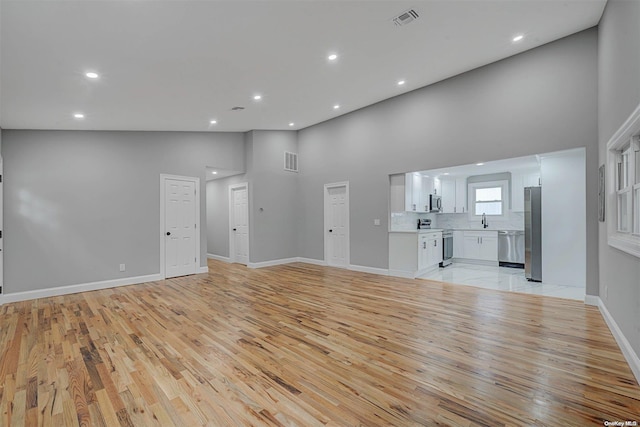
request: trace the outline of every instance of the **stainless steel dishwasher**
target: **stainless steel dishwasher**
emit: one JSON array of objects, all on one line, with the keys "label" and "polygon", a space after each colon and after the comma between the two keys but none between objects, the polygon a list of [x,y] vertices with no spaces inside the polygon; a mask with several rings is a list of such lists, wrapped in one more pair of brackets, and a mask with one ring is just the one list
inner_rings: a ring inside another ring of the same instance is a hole
[{"label": "stainless steel dishwasher", "polygon": [[519,268],[524,268],[524,231],[508,230],[510,231],[498,231],[498,260],[500,266]]}]

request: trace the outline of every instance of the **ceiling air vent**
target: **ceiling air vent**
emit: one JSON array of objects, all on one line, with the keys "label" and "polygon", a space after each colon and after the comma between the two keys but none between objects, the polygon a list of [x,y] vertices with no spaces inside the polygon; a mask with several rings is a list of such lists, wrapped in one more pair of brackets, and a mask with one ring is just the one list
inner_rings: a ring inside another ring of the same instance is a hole
[{"label": "ceiling air vent", "polygon": [[414,10],[410,9],[393,18],[393,21],[395,25],[399,26],[403,26],[408,24],[415,20],[419,17],[418,13]]},{"label": "ceiling air vent", "polygon": [[284,171],[298,172],[298,157],[297,153],[294,153],[285,151],[284,154]]}]

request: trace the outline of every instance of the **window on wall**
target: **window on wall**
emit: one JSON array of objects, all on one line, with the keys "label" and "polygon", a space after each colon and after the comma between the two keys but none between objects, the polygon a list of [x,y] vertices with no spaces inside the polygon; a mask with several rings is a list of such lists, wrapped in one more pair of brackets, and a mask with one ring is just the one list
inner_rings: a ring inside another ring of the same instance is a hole
[{"label": "window on wall", "polygon": [[609,170],[607,176],[607,199],[605,219],[607,226],[608,244],[616,248],[636,256],[640,258],[640,105],[636,110],[611,139],[607,145],[607,166]]},{"label": "window on wall", "polygon": [[468,192],[469,198],[468,202],[471,209],[469,211],[471,217],[478,217],[483,215],[495,217],[494,219],[506,218],[508,203],[508,181],[494,181],[492,182],[480,182],[468,184]]},{"label": "window on wall", "polygon": [[640,146],[639,137],[630,139],[629,143],[624,145],[622,149],[616,151],[616,179],[617,221],[617,231],[621,233],[630,233],[633,235],[640,236]]}]

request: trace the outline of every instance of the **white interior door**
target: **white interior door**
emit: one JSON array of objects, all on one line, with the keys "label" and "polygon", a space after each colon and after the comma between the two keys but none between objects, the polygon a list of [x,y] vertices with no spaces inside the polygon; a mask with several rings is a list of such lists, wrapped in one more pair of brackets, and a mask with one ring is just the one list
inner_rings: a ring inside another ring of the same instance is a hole
[{"label": "white interior door", "polygon": [[173,179],[164,179],[165,204],[164,226],[165,234],[165,278],[195,274],[198,249],[196,235],[196,226],[198,212],[196,208],[196,181]]},{"label": "white interior door", "polygon": [[230,257],[232,262],[248,265],[249,259],[249,231],[248,184],[241,184],[239,185],[233,185],[229,187],[230,191]]},{"label": "white interior door", "polygon": [[342,267],[348,267],[349,263],[349,210],[348,183],[341,183],[337,184],[325,184],[325,258],[329,266]]}]

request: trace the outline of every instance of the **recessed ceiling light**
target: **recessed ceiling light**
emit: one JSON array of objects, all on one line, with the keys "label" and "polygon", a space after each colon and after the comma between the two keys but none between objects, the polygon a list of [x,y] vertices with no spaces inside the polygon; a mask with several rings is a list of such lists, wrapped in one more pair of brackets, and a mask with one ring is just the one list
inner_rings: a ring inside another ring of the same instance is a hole
[{"label": "recessed ceiling light", "polygon": [[96,79],[100,76],[97,73],[93,72],[89,72],[85,73],[85,76],[90,79]]},{"label": "recessed ceiling light", "polygon": [[406,83],[405,80],[401,80],[396,83],[401,86],[405,84]]},{"label": "recessed ceiling light", "polygon": [[216,171],[212,171],[212,174],[216,175],[218,172]]},{"label": "recessed ceiling light", "polygon": [[294,122],[290,122],[289,125],[291,127],[292,127],[296,124]]},{"label": "recessed ceiling light", "polygon": [[525,36],[521,34],[516,36],[512,39],[513,42],[517,42],[521,41],[524,37]]},{"label": "recessed ceiling light", "polygon": [[485,164],[481,162],[480,162],[475,164],[478,166],[482,166]]},{"label": "recessed ceiling light", "polygon": [[340,106],[341,105],[337,104],[333,106],[333,109],[337,109],[336,110],[340,108]]},{"label": "recessed ceiling light", "polygon": [[258,94],[256,95],[254,95],[253,99],[257,101],[262,99],[262,96]]},{"label": "recessed ceiling light", "polygon": [[79,119],[84,119],[85,115],[82,113],[75,113],[73,114],[74,118]]},{"label": "recessed ceiling light", "polygon": [[328,60],[333,61],[335,61],[337,58],[338,57],[337,54],[333,53],[328,56]]},{"label": "recessed ceiling light", "polygon": [[213,124],[211,125],[216,124],[217,124],[217,120],[213,119],[215,120],[210,120],[210,124]]}]

